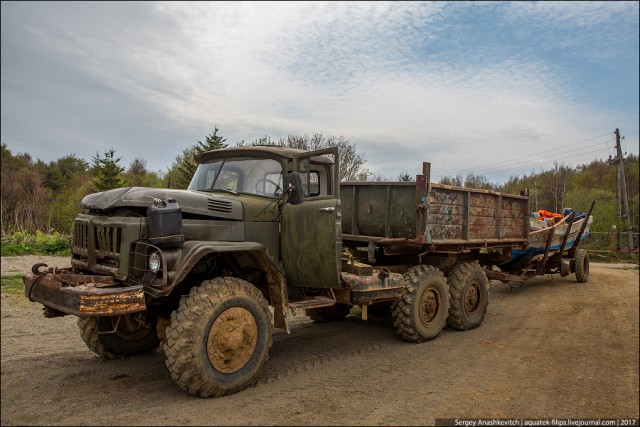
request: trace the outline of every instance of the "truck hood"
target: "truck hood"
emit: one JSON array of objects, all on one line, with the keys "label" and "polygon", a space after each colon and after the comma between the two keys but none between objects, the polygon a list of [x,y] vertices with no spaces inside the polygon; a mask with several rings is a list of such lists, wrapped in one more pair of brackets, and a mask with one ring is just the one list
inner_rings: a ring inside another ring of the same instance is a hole
[{"label": "truck hood", "polygon": [[181,208],[183,213],[188,213],[226,219],[241,220],[243,216],[243,206],[241,202],[218,195],[203,193],[194,191],[156,188],[140,187],[126,187],[90,194],[84,197],[81,203],[81,209],[110,210],[122,207],[138,207],[147,208],[154,199],[166,200],[170,198],[175,199]]}]

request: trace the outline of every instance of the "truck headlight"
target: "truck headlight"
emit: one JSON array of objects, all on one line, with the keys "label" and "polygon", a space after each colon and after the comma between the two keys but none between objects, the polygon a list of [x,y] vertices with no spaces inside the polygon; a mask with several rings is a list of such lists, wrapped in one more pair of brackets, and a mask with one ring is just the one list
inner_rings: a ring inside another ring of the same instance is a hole
[{"label": "truck headlight", "polygon": [[162,258],[160,253],[156,251],[149,256],[149,270],[153,272],[153,273],[157,273],[160,269],[161,268]]}]

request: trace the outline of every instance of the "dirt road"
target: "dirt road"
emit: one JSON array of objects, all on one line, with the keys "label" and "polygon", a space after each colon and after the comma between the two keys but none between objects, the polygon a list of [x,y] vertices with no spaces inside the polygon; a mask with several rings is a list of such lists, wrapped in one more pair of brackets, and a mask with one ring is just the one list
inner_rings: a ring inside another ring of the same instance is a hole
[{"label": "dirt road", "polygon": [[270,358],[256,385],[240,393],[215,400],[188,396],[174,384],[164,364],[164,352],[106,362],[94,356],[81,341],[74,317],[47,319],[41,315],[41,306],[19,297],[2,295],[1,352],[1,425],[60,425],[428,425],[443,417],[518,417],[529,418],[566,417],[638,418],[639,414],[639,279],[638,268],[624,269],[592,264],[590,282],[579,285],[573,275],[535,278],[519,289],[493,281],[487,317],[479,329],[460,333],[447,329],[436,339],[422,344],[409,344],[398,339],[389,320],[352,318],[329,324],[314,324],[305,315],[297,315],[291,334],[276,332]]}]

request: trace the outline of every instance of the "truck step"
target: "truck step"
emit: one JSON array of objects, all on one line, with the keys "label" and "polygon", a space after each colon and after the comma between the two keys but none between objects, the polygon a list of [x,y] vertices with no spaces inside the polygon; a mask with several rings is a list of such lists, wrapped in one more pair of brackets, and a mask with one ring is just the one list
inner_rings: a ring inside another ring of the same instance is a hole
[{"label": "truck step", "polygon": [[335,300],[327,297],[321,296],[317,296],[312,298],[299,301],[291,302],[289,303],[289,307],[296,309],[310,309],[323,307],[327,307],[335,305]]}]

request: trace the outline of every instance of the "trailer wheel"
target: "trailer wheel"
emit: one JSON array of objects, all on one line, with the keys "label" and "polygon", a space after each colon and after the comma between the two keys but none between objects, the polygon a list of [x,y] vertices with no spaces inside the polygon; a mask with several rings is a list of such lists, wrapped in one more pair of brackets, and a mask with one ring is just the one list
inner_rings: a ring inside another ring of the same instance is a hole
[{"label": "trailer wheel", "polygon": [[171,315],[171,323],[166,330],[166,342],[164,349],[167,357],[166,364],[172,377],[179,387],[191,394],[203,397],[217,397],[234,393],[247,388],[252,382],[268,359],[268,353],[272,343],[272,320],[268,305],[260,290],[244,280],[231,277],[218,277],[191,289],[190,294],[181,299],[179,306]]},{"label": "trailer wheel", "polygon": [[577,249],[574,260],[576,279],[578,283],[584,283],[588,281],[589,275],[589,262],[588,255],[586,251],[582,249]]},{"label": "trailer wheel", "polygon": [[332,306],[305,310],[305,312],[314,322],[319,323],[326,323],[343,319],[350,313],[351,305],[338,303]]},{"label": "trailer wheel", "polygon": [[392,318],[397,333],[403,340],[411,342],[418,343],[434,338],[439,335],[446,323],[449,307],[449,292],[447,282],[442,272],[435,267],[420,265],[411,268],[404,275],[405,286],[402,296],[394,301],[392,308]]},{"label": "trailer wheel", "polygon": [[452,269],[447,279],[449,284],[450,299],[449,316],[447,320],[447,325],[453,329],[462,331],[472,329],[478,327],[482,322],[486,312],[488,304],[488,280],[484,272],[477,263],[458,263]]},{"label": "trailer wheel", "polygon": [[77,323],[80,330],[81,336],[87,347],[99,356],[106,359],[112,359],[122,356],[127,356],[145,353],[156,349],[159,344],[155,321],[142,313],[125,314],[121,316],[103,317],[79,318]]}]

